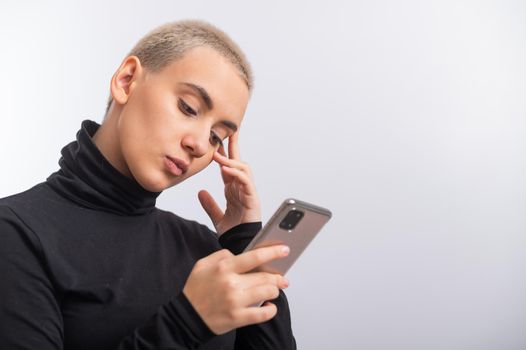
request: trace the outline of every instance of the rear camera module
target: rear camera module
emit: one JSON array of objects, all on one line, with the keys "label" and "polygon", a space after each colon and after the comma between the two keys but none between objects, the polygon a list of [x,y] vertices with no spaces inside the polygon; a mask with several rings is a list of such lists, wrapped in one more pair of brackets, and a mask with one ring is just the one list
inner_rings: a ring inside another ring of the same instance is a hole
[{"label": "rear camera module", "polygon": [[294,229],[294,228],[302,218],[304,216],[304,212],[300,211],[296,209],[291,209],[287,214],[284,219],[280,222],[279,227],[282,229],[291,231],[290,230]]}]

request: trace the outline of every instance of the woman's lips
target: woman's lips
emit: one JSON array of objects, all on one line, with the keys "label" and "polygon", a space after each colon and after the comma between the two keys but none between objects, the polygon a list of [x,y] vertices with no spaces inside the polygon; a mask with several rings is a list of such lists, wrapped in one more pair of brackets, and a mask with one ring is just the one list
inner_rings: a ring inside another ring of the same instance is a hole
[{"label": "woman's lips", "polygon": [[185,173],[188,169],[188,164],[183,160],[173,157],[166,156],[165,159],[165,164],[167,168],[173,175],[178,176]]}]

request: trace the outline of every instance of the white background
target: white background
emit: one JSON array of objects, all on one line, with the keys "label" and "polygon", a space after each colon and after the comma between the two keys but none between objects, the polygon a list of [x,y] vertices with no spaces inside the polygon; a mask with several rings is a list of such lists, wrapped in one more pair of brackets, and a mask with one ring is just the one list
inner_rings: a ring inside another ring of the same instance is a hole
[{"label": "white background", "polygon": [[[241,134],[242,157],[253,167],[266,221],[284,198],[291,196],[331,208],[334,217],[288,275],[291,285],[287,292],[291,304],[294,332],[300,349],[414,349],[511,350],[526,349],[526,3],[522,1],[260,1],[24,1],[4,0],[0,1],[0,197],[20,192],[43,180],[57,169],[61,147],[73,140],[83,118],[102,122],[111,75],[137,40],[148,31],[165,22],[186,18],[205,19],[226,31],[241,45],[252,63],[257,81]],[[179,186],[163,192],[157,206],[211,225],[195,196],[202,187],[222,197],[221,181],[215,165]]]}]

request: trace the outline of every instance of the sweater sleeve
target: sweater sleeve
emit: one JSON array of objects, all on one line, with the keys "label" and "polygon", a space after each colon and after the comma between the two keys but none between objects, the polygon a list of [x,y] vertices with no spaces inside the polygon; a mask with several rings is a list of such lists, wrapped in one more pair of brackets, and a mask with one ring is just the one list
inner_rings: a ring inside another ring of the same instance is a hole
[{"label": "sweater sleeve", "polygon": [[[260,350],[265,349],[296,349],[296,343],[292,332],[291,323],[290,311],[287,299],[284,292],[280,290],[279,297],[271,301],[277,306],[277,314],[269,321],[257,324],[247,326],[236,329],[236,334],[235,349],[256,349]],[[260,222],[254,223],[247,223],[239,225],[229,230],[219,237],[219,241],[221,246],[228,249],[234,254],[240,254],[250,242],[255,235],[260,231],[262,226]]]},{"label": "sweater sleeve", "polygon": [[[3,279],[0,283],[0,343],[2,348],[11,349],[25,349],[56,350],[64,348],[64,328],[60,304],[60,295],[53,286],[52,280],[49,276],[40,242],[37,235],[8,207],[0,205],[0,275]],[[156,313],[144,324],[135,329],[133,333],[120,340],[118,350],[140,349],[144,350],[164,348],[175,349],[193,349],[211,339],[214,335],[198,315],[184,295],[182,292],[165,305],[161,305]]]},{"label": "sweater sleeve", "polygon": [[202,320],[182,292],[178,296],[167,304],[161,306],[156,314],[144,325],[136,329],[133,334],[125,338],[119,345],[118,350],[124,350],[139,349],[143,350],[166,349],[194,349],[213,337],[214,335]]}]

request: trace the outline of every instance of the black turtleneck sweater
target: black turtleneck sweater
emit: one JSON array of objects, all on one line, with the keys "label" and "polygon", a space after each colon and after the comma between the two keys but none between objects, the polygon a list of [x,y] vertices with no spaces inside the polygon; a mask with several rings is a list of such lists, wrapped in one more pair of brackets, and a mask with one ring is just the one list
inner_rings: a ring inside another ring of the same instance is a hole
[{"label": "black turtleneck sweater", "polygon": [[102,155],[91,139],[100,125],[85,119],[77,135],[77,140],[65,146],[59,161],[60,169],[41,183],[24,192],[0,200],[0,345],[6,349],[98,349],[290,349],[296,347],[291,329],[289,308],[283,291],[275,301],[279,313],[270,321],[237,329],[220,336],[214,336],[181,291],[195,261],[225,247],[238,255],[261,227],[261,223],[241,224],[220,236],[203,225],[154,207],[158,193],[148,192],[135,181],[118,172]]}]

